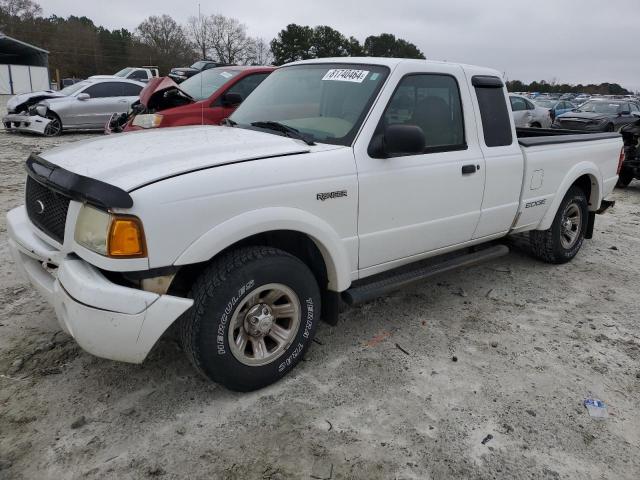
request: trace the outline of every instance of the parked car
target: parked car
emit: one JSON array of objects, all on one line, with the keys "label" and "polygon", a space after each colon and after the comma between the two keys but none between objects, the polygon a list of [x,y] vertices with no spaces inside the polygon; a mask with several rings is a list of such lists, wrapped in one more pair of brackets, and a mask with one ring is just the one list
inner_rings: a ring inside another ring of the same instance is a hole
[{"label": "parked car", "polygon": [[638,118],[633,114],[640,112],[640,107],[637,103],[624,100],[590,100],[573,110],[557,117],[553,124],[554,128],[577,130],[596,131],[606,131],[610,132],[619,130],[624,126],[635,122]]},{"label": "parked car", "polygon": [[7,104],[8,113],[2,120],[6,129],[12,131],[38,133],[47,136],[54,136],[68,130],[102,130],[113,114],[127,112],[132,104],[137,101],[144,84],[133,80],[114,79],[88,79],[67,87],[57,92],[51,90],[18,95],[10,99]]},{"label": "parked car", "polygon": [[620,132],[622,135],[625,148],[624,160],[620,171],[617,186],[623,188],[627,187],[634,179],[640,179],[640,113],[634,113],[636,121],[621,127]]},{"label": "parked car", "polygon": [[122,78],[134,80],[142,82],[147,82],[151,79],[159,76],[159,71],[157,67],[148,66],[150,67],[126,67],[112,75],[95,75],[88,78],[93,79]]},{"label": "parked car", "polygon": [[501,72],[480,67],[419,60],[380,58],[324,58],[290,64],[273,71],[233,114],[225,126],[189,126],[116,135],[66,145],[28,158],[25,204],[7,213],[8,244],[19,269],[54,307],[61,326],[89,353],[120,361],[141,363],[161,335],[176,321],[182,346],[197,371],[233,390],[255,390],[278,380],[298,364],[311,344],[320,319],[336,324],[341,300],[353,305],[441,272],[506,255],[508,246],[490,242],[512,233],[528,232],[534,256],[553,264],[571,261],[594,231],[595,215],[611,204],[605,200],[616,184],[622,141],[618,134],[572,135],[569,143],[562,132],[515,131]]},{"label": "parked car", "polygon": [[70,78],[65,78],[61,79],[58,88],[62,89],[79,82],[83,80],[85,80],[81,78],[69,77]]},{"label": "parked car", "polygon": [[579,106],[588,101],[591,99],[591,96],[583,94],[581,94],[574,98],[573,103],[578,106]]},{"label": "parked car", "polygon": [[563,114],[576,108],[574,104],[568,101],[563,100],[547,99],[536,99],[534,102],[537,106],[548,109],[552,122],[559,115]]},{"label": "parked car", "polygon": [[538,106],[530,100],[522,96],[510,94],[509,98],[513,117],[516,127],[537,128],[550,128],[552,122],[550,114],[548,109]]},{"label": "parked car", "polygon": [[217,125],[231,114],[237,107],[276,67],[231,66],[210,69],[190,78],[179,85],[169,78],[158,79],[151,82],[140,94],[140,102],[141,108],[135,107],[131,116],[127,121],[124,131],[151,128],[206,124]]},{"label": "parked car", "polygon": [[180,67],[172,68],[168,76],[177,83],[180,83],[185,80],[203,71],[213,68],[224,66],[230,66],[227,64],[218,62],[203,60],[194,63],[189,67]]}]

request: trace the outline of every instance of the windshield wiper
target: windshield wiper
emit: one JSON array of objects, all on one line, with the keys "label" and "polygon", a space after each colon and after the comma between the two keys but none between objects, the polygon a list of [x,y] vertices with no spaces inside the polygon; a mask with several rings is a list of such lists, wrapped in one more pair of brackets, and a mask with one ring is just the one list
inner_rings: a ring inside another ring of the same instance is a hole
[{"label": "windshield wiper", "polygon": [[222,120],[221,124],[225,126],[234,127],[238,124],[234,121],[229,118],[226,118]]},{"label": "windshield wiper", "polygon": [[274,121],[258,121],[250,123],[253,126],[259,128],[271,130],[283,133],[286,137],[297,139],[304,141],[308,145],[315,145],[315,143],[307,136],[303,134],[298,130],[285,124]]}]

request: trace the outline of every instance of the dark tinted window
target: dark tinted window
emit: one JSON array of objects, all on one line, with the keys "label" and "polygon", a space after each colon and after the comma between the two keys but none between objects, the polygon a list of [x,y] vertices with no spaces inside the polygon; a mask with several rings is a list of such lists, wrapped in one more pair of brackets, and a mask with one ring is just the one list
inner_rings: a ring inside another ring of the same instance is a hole
[{"label": "dark tinted window", "polygon": [[240,80],[230,88],[226,93],[236,93],[241,95],[243,99],[246,99],[251,92],[268,76],[268,73],[264,73],[262,74],[257,74],[248,76]]},{"label": "dark tinted window", "polygon": [[130,83],[122,83],[122,95],[125,96],[139,96],[140,92],[142,88],[141,86]]},{"label": "dark tinted window", "polygon": [[457,82],[453,77],[446,75],[422,74],[406,76],[400,83],[393,95],[384,113],[382,121],[384,126],[395,124],[414,125],[420,127],[424,133],[426,141],[425,149],[436,147],[440,150],[448,148],[457,149],[465,146],[464,129],[461,102]]},{"label": "dark tinted window", "polygon": [[140,80],[140,79],[144,80],[148,79],[148,76],[146,71],[142,70],[135,70],[134,72],[127,77],[128,78],[136,80]]},{"label": "dark tinted window", "polygon": [[490,88],[476,87],[475,89],[480,111],[483,128],[485,144],[489,147],[512,145],[512,138],[510,116],[506,103],[504,93],[502,88]]},{"label": "dark tinted window", "polygon": [[103,82],[90,86],[82,92],[89,94],[91,98],[100,98],[109,97],[122,96],[122,92],[121,83],[117,82]]}]

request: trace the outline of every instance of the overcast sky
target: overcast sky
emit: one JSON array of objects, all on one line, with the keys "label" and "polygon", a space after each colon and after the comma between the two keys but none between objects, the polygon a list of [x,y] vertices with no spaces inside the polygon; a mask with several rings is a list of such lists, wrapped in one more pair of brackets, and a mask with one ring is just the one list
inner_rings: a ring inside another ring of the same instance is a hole
[{"label": "overcast sky", "polygon": [[97,24],[111,29],[123,27],[133,30],[144,19],[150,15],[168,14],[181,24],[191,15],[197,15],[199,2],[203,14],[217,13],[237,18],[247,25],[249,34],[270,40],[289,23],[308,25],[328,25],[348,36],[352,35],[362,41],[369,35],[389,32],[414,43],[423,51],[428,59],[444,60],[489,66],[506,73],[508,79],[520,79],[527,82],[541,79],[572,83],[618,82],[628,89],[640,90],[640,0],[528,0],[370,0],[366,1],[330,0],[237,0],[213,2],[190,0],[38,0],[46,14],[87,16]]}]

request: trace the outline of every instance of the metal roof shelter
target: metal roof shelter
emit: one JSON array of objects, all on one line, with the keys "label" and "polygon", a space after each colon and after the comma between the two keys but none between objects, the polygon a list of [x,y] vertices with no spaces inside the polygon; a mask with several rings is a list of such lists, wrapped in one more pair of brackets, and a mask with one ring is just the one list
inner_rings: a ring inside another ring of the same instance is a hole
[{"label": "metal roof shelter", "polygon": [[14,94],[49,89],[48,51],[0,33],[0,94]]}]

